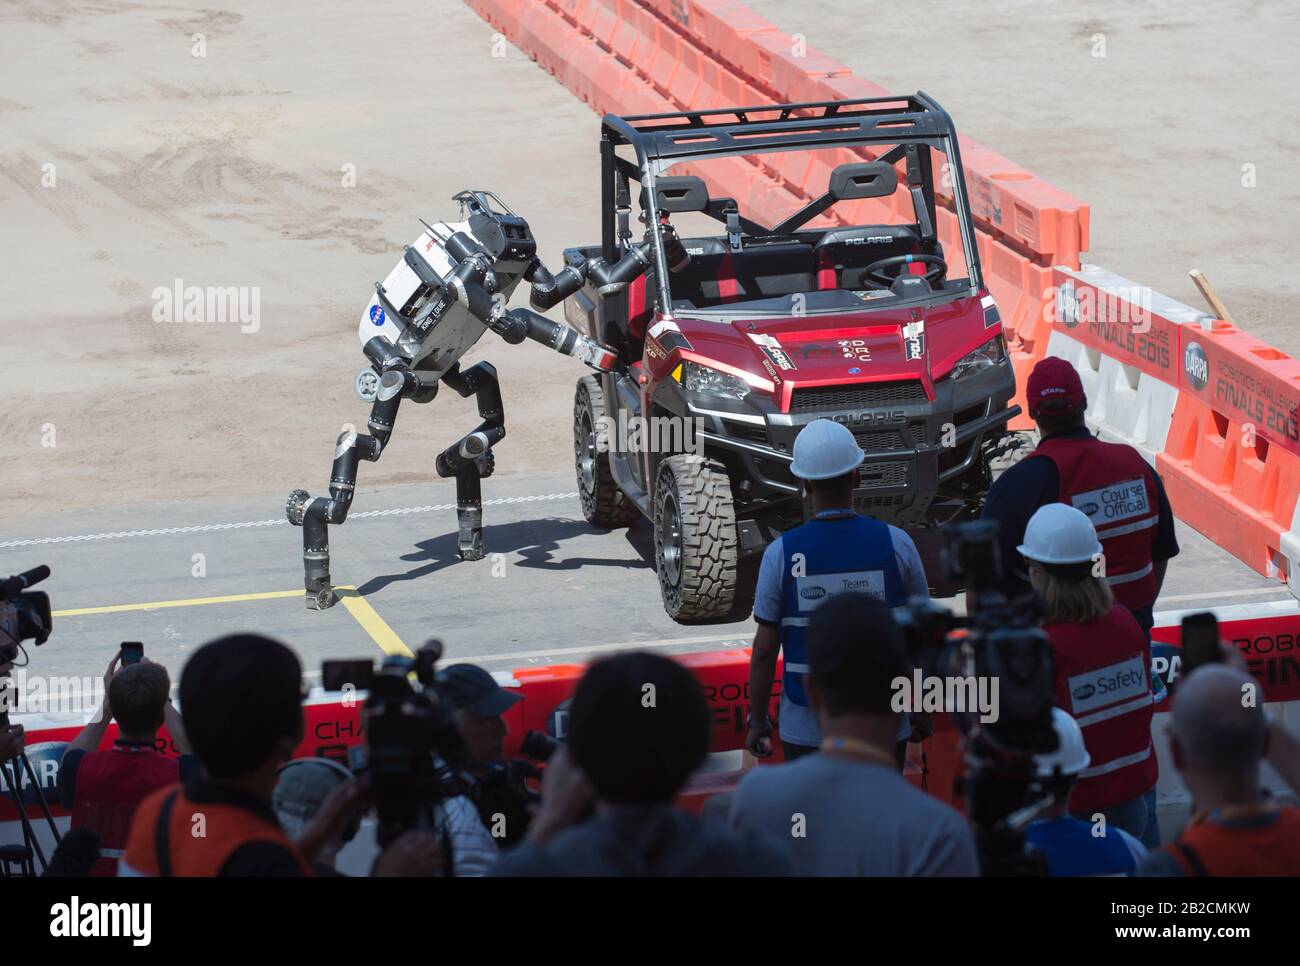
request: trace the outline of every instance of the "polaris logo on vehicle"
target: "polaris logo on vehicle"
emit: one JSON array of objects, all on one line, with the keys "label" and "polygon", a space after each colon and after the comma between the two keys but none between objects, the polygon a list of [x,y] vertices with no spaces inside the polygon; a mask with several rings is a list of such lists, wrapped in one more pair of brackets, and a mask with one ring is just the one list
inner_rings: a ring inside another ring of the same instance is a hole
[{"label": "polaris logo on vehicle", "polygon": [[750,338],[760,347],[776,366],[785,371],[795,370],[796,366],[775,337],[767,334],[749,333]]},{"label": "polaris logo on vehicle", "polygon": [[878,424],[897,422],[902,421],[905,417],[904,411],[899,410],[891,411],[863,412],[830,415],[829,419],[842,424],[853,424],[857,423]]},{"label": "polaris logo on vehicle", "polygon": [[843,240],[843,244],[849,246],[872,244],[884,244],[894,241],[893,237],[886,235],[884,236],[869,236],[858,238],[848,238]]},{"label": "polaris logo on vehicle", "polygon": [[1209,371],[1208,357],[1203,348],[1196,342],[1190,342],[1187,347],[1184,354],[1184,367],[1188,380],[1196,391],[1204,390],[1208,383]]}]

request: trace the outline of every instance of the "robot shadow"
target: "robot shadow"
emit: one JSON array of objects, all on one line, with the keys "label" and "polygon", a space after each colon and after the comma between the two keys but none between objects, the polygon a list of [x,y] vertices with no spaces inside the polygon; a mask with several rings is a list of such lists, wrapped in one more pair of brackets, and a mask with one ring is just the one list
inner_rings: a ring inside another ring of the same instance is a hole
[{"label": "robot shadow", "polygon": [[[598,529],[583,521],[551,518],[494,525],[485,524],[483,531],[486,555],[480,565],[492,566],[497,555],[503,555],[510,566],[549,571],[571,571],[586,567],[613,567],[628,570],[653,569],[653,541],[648,527],[639,523],[623,531],[631,555],[623,559],[603,557],[559,556],[563,543],[579,537],[616,532]],[[458,554],[458,534],[453,531],[415,544],[416,551],[402,556],[401,560],[420,564],[402,573],[375,576],[357,589],[364,597],[397,582],[415,580],[462,563]]]}]

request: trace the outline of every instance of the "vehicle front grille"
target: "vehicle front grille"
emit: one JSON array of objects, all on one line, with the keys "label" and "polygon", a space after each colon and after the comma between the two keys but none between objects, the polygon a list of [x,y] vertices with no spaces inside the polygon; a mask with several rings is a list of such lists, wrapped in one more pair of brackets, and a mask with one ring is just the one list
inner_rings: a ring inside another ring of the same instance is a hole
[{"label": "vehicle front grille", "polygon": [[854,439],[862,450],[867,453],[880,452],[888,452],[903,449],[907,446],[902,440],[899,431],[883,431],[881,432],[854,432]]},{"label": "vehicle front grille", "polygon": [[865,462],[860,469],[862,482],[859,489],[878,489],[900,487],[906,485],[908,477],[908,463],[904,461]]},{"label": "vehicle front grille", "polygon": [[890,495],[859,495],[855,493],[853,497],[853,506],[855,511],[865,511],[886,509],[903,506],[906,501],[906,495],[902,494]]},{"label": "vehicle front grille", "polygon": [[909,405],[926,403],[928,398],[921,382],[916,380],[907,380],[835,386],[815,387],[796,389],[792,396],[791,413],[870,408],[887,405]]}]

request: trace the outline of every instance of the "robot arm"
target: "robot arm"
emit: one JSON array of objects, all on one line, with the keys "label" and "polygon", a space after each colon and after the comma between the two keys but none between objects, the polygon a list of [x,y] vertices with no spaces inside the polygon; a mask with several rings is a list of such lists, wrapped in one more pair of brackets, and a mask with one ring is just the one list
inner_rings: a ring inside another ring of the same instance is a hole
[{"label": "robot arm", "polygon": [[[573,329],[526,308],[504,310],[504,300],[496,296],[491,256],[467,236],[456,234],[447,242],[447,251],[460,261],[447,280],[448,289],[467,310],[511,345],[530,338],[562,354],[571,356],[599,371],[611,371],[616,361],[616,353]],[[556,277],[535,257],[526,276],[533,286],[530,301],[539,308],[549,308],[580,289],[584,283],[583,273],[569,266]]]}]

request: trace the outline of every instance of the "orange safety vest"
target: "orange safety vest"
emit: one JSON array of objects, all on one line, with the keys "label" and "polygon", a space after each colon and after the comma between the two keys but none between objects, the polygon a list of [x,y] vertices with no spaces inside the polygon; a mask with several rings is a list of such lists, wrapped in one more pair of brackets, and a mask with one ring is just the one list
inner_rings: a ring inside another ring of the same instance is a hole
[{"label": "orange safety vest", "polygon": [[123,861],[135,871],[148,876],[212,877],[219,875],[227,860],[242,846],[262,842],[282,846],[292,853],[305,876],[311,876],[311,870],[278,824],[246,808],[231,804],[191,801],[180,784],[154,792],[137,809]]},{"label": "orange safety vest", "polygon": [[1152,555],[1159,516],[1158,489],[1153,471],[1136,449],[1123,444],[1107,443],[1093,437],[1055,437],[1044,438],[1032,455],[1048,457],[1057,466],[1059,477],[1058,501],[1072,506],[1089,516],[1104,550],[1106,579],[1118,601],[1134,611],[1153,605],[1158,590]]},{"label": "orange safety vest", "polygon": [[1207,812],[1194,816],[1177,840],[1163,848],[1178,862],[1187,876],[1300,876],[1300,807],[1282,806],[1264,810],[1274,812],[1273,820],[1250,826],[1234,826],[1211,820]]}]

